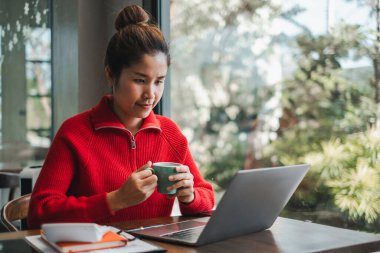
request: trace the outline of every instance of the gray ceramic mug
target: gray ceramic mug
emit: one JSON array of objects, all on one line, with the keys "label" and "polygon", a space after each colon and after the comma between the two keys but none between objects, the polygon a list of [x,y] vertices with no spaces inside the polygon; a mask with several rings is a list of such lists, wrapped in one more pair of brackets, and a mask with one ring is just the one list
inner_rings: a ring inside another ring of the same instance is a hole
[{"label": "gray ceramic mug", "polygon": [[176,171],[176,167],[178,167],[182,165],[178,163],[168,162],[158,162],[153,164],[152,168],[147,168],[152,171],[152,173],[156,175],[158,179],[158,184],[157,188],[158,192],[159,192],[163,194],[174,194],[176,193],[176,189],[174,189],[170,191],[167,190],[167,186],[168,187],[176,183],[174,182],[169,180],[169,176],[172,175],[180,173]]}]

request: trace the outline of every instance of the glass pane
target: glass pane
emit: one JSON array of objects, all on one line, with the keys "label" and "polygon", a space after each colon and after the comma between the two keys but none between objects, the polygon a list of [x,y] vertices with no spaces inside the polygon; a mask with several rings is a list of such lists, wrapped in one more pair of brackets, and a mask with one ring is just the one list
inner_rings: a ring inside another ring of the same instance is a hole
[{"label": "glass pane", "polygon": [[43,28],[37,28],[31,29],[27,31],[28,35],[28,40],[25,41],[27,60],[30,61],[35,60],[46,61],[50,61],[51,57],[51,31],[45,27]]},{"label": "glass pane", "polygon": [[311,164],[311,169],[283,212],[284,216],[355,229],[379,232],[380,194],[380,168],[379,164],[380,120],[376,105],[380,103],[380,95],[375,96],[376,90],[380,88],[380,76],[376,75],[374,69],[378,68],[379,38],[376,29],[376,7],[369,1],[328,0],[322,1],[294,0],[290,1],[218,0],[208,2],[177,0],[171,2],[171,51],[173,59],[171,89],[172,118],[179,123],[189,141],[194,157],[205,177],[213,183],[218,195],[222,194],[235,172],[240,169],[307,163]]},{"label": "glass pane", "polygon": [[48,146],[50,142],[49,140],[50,136],[51,120],[51,97],[29,97],[27,101],[28,114],[27,115],[27,121],[28,129],[27,136],[29,143],[33,144],[33,146]]},{"label": "glass pane", "polygon": [[[51,95],[52,86],[51,63],[51,19],[50,0],[22,0],[18,1],[8,0],[0,0],[0,41],[1,49],[0,53],[1,73],[0,83],[1,91],[0,101],[1,109],[0,117],[1,121],[0,161],[22,161],[35,159],[34,152],[38,146],[46,147],[50,146],[50,137],[52,124]],[[30,156],[25,155],[18,157],[19,153],[27,154],[23,150],[34,150],[30,152]],[[39,157],[45,157],[42,153]],[[10,156],[4,154],[11,154]]]},{"label": "glass pane", "polygon": [[32,96],[51,95],[51,66],[50,62],[28,62],[26,63],[27,71],[27,86],[28,96]]}]

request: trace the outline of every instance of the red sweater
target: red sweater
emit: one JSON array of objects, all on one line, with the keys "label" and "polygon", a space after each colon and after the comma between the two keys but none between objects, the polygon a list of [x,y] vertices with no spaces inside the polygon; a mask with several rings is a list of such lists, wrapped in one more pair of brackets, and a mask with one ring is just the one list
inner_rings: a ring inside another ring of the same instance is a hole
[{"label": "red sweater", "polygon": [[64,122],[55,137],[33,191],[28,216],[28,225],[31,229],[40,227],[42,223],[57,222],[94,222],[102,224],[133,219],[140,219],[167,216],[171,214],[174,200],[156,191],[145,201],[137,205],[114,212],[110,210],[106,198],[107,193],[119,188],[133,172],[148,162],[170,161],[187,165],[194,176],[195,199],[189,204],[180,204],[180,209],[183,214],[193,214],[211,210],[214,205],[214,196],[212,186],[204,180],[191,155],[186,138],[182,134],[176,124],[168,118],[151,113],[145,120],[140,130],[134,136],[120,122],[110,108],[112,96],[104,96],[95,108],[72,117]]}]

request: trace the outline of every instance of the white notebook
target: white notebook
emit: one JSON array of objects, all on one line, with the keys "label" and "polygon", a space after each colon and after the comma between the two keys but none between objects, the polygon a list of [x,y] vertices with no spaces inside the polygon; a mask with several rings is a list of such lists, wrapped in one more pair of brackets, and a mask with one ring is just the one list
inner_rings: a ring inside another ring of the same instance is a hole
[{"label": "white notebook", "polygon": [[[121,235],[128,238],[128,242],[126,246],[101,250],[102,253],[130,253],[151,252],[165,252],[166,250],[162,248],[149,243],[143,241],[125,232],[122,232]],[[25,237],[26,242],[32,247],[39,252],[48,253],[56,253],[57,251],[46,243],[41,237],[41,235],[37,235],[33,236],[29,236]],[[98,251],[88,251],[89,253],[93,252],[94,253],[99,253],[99,249]],[[119,231],[116,227],[114,231]]]}]

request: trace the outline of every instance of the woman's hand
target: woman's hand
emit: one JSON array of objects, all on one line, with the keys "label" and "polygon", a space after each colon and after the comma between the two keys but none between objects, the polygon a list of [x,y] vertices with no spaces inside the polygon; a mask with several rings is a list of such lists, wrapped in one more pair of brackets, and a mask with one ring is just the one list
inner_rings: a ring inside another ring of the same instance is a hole
[{"label": "woman's hand", "polygon": [[176,168],[176,171],[180,173],[173,175],[169,176],[169,180],[175,182],[177,182],[173,185],[168,187],[167,189],[170,190],[177,189],[177,193],[173,196],[177,196],[178,200],[183,203],[189,203],[193,201],[194,199],[194,180],[193,182],[194,177],[191,173],[189,167],[185,165]]},{"label": "woman's hand", "polygon": [[132,174],[119,189],[112,192],[108,193],[107,198],[108,203],[112,211],[116,211],[127,207],[136,205],[146,200],[154,191],[157,184],[157,176],[152,174],[152,170],[146,170],[152,166],[152,162],[150,161],[144,165]]}]

